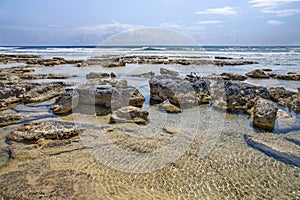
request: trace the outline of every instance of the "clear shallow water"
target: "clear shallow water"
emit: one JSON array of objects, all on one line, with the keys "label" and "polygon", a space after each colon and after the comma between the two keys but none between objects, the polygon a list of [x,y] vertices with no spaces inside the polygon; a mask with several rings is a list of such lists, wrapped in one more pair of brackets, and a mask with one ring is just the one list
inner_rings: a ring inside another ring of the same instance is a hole
[{"label": "clear shallow water", "polygon": [[[204,106],[187,111],[179,115],[169,115],[158,111],[157,107],[149,106],[149,87],[147,78],[132,77],[131,75],[152,71],[158,74],[161,67],[176,70],[182,75],[192,72],[196,72],[202,76],[214,73],[230,72],[242,74],[257,68],[270,68],[279,73],[286,73],[290,71],[300,71],[299,47],[214,47],[200,48],[168,49],[160,47],[155,49],[139,48],[109,48],[100,49],[102,53],[113,55],[127,53],[182,56],[202,56],[210,59],[216,56],[227,56],[236,59],[253,60],[261,63],[257,65],[219,67],[205,66],[198,67],[194,66],[146,65],[129,64],[125,67],[115,68],[105,68],[98,66],[91,66],[80,68],[70,65],[36,68],[35,72],[40,74],[55,73],[79,76],[66,81],[74,81],[79,85],[86,83],[85,75],[90,72],[113,72],[118,75],[117,79],[128,79],[129,85],[136,86],[147,99],[144,109],[150,111],[150,125],[142,127],[137,125],[118,124],[116,128],[104,133],[109,140],[124,150],[129,151],[136,148],[146,152],[150,149],[160,148],[164,142],[174,141],[172,137],[178,137],[179,145],[182,140],[184,145],[169,149],[172,156],[172,151],[185,149],[179,158],[175,159],[164,167],[144,173],[133,173],[118,169],[115,164],[115,159],[107,160],[100,160],[98,156],[106,156],[96,147],[103,144],[102,132],[88,131],[81,137],[83,147],[94,147],[88,150],[69,151],[68,153],[57,153],[53,156],[42,157],[38,159],[29,159],[25,156],[13,162],[17,163],[26,160],[27,166],[14,164],[11,168],[5,170],[25,171],[35,181],[46,174],[54,174],[58,171],[73,169],[78,173],[69,177],[75,184],[74,188],[81,188],[86,199],[102,198],[107,199],[176,199],[180,198],[185,199],[292,199],[300,198],[299,191],[300,184],[299,179],[300,172],[298,168],[278,161],[248,146],[243,139],[244,134],[256,135],[258,131],[252,128],[250,116],[213,111],[209,106]],[[16,48],[3,50],[12,53],[30,53],[35,52],[45,57],[60,56],[67,58],[89,57],[95,55],[92,47],[72,47],[64,48],[42,47],[32,48]],[[48,109],[54,100],[33,106],[21,104],[11,110],[31,119],[37,119],[42,116],[49,120],[55,117]],[[108,126],[109,117],[89,116],[82,114],[75,113],[59,118],[62,120],[88,123]],[[269,87],[274,86],[283,86],[294,91],[300,82],[273,80],[260,80],[248,79],[248,82]],[[129,166],[131,159],[126,162],[122,162],[119,167],[134,170],[129,167],[140,167],[140,169],[147,169],[147,160],[142,161],[133,166]],[[172,128],[181,130],[182,135],[160,135],[163,127]],[[206,138],[216,142],[210,145],[211,149],[205,154],[205,137],[214,132],[219,134]],[[6,145],[4,134],[0,135],[0,147]],[[90,177],[83,180],[79,179],[81,173],[88,173]],[[284,129],[286,124],[277,123],[276,127]],[[12,127],[0,128],[1,133],[5,132]],[[108,155],[118,158],[118,151]],[[47,184],[40,183],[44,190],[47,191]],[[188,138],[188,141],[195,140],[190,144],[184,143]],[[299,117],[291,124],[299,123]],[[31,174],[31,169],[40,172]],[[40,152],[32,151],[32,155],[38,154]],[[291,131],[299,134],[299,129]],[[53,183],[58,182],[54,177]],[[206,156],[201,156],[200,152]],[[165,161],[162,157],[161,162]]]}]

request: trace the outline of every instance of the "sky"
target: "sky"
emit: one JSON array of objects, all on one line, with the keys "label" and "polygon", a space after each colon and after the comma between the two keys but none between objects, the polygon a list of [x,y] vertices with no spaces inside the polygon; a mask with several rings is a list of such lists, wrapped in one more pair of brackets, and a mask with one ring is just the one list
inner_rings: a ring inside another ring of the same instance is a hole
[{"label": "sky", "polygon": [[165,29],[177,32],[191,38],[201,45],[300,45],[300,0],[146,0],[72,0],[0,0],[0,45],[97,45],[108,38],[125,31],[143,28]]}]

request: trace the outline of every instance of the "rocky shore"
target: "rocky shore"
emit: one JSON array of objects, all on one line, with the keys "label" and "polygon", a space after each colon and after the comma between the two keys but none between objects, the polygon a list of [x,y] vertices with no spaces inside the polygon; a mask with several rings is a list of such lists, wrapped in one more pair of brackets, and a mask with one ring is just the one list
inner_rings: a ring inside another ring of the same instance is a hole
[{"label": "rocky shore", "polygon": [[[5,127],[2,134],[3,146],[0,145],[0,185],[4,185],[0,191],[0,197],[5,199],[16,198],[51,198],[57,195],[63,198],[76,197],[84,197],[85,191],[90,191],[94,186],[88,186],[89,181],[98,171],[88,171],[94,165],[105,170],[109,170],[104,167],[94,163],[82,168],[74,169],[78,156],[82,159],[86,159],[90,154],[86,152],[94,148],[82,144],[81,138],[85,137],[84,132],[91,130],[100,134],[106,134],[115,143],[130,152],[137,153],[147,153],[159,148],[159,144],[168,144],[178,133],[169,127],[163,127],[159,136],[152,137],[147,143],[143,143],[137,136],[133,137],[121,131],[125,129],[132,134],[139,134],[137,130],[151,124],[151,109],[172,116],[184,113],[190,109],[198,109],[202,106],[208,107],[219,112],[227,112],[237,118],[246,115],[250,120],[250,124],[242,125],[249,130],[253,130],[261,134],[245,133],[234,137],[239,138],[248,149],[239,150],[252,153],[260,159],[260,153],[267,155],[268,162],[274,160],[280,161],[278,165],[286,167],[285,164],[300,168],[299,137],[299,130],[293,130],[281,135],[276,133],[276,127],[289,121],[299,122],[297,117],[300,112],[300,91],[291,91],[281,87],[273,87],[269,88],[243,82],[249,79],[274,79],[299,81],[300,74],[296,71],[285,74],[278,74],[266,69],[257,69],[244,75],[231,73],[214,74],[206,76],[201,76],[195,73],[182,74],[178,71],[165,68],[166,65],[229,66],[259,64],[254,61],[237,60],[230,58],[219,56],[212,60],[201,60],[193,58],[175,59],[164,56],[122,56],[111,58],[93,58],[87,61],[79,60],[67,60],[60,58],[45,59],[39,56],[31,55],[6,55],[0,54],[0,63],[22,62],[27,64],[21,67],[0,68],[0,127]],[[86,82],[78,87],[68,88],[74,84],[67,81],[74,75],[50,74],[35,74],[35,69],[55,65],[72,64],[79,67],[98,65],[111,68],[112,72],[107,73],[93,72],[86,74]],[[143,64],[162,65],[158,74],[151,72],[132,75],[134,77],[142,78],[149,83],[149,94],[145,95],[136,87],[130,85],[127,80],[120,78],[118,73],[113,72],[113,67],[124,67],[128,64]],[[98,124],[90,125],[65,121],[64,118],[81,114],[85,117],[102,117],[107,123],[99,128]],[[45,119],[37,118],[25,118],[20,105],[30,105],[37,106],[38,103],[44,110],[35,113],[46,115]],[[52,161],[56,159],[68,159],[70,166],[66,168],[53,165],[49,167],[49,159]],[[181,166],[179,161],[166,166],[178,174],[180,169],[191,170]],[[207,157],[202,160],[193,155],[191,149],[187,154],[205,166],[212,165]],[[34,83],[30,80],[43,80],[54,79],[50,82]],[[230,166],[230,161],[224,161],[220,167]],[[101,139],[96,135],[88,140]],[[150,111],[144,107],[149,101]],[[26,171],[35,178],[28,178]],[[55,81],[55,79],[65,79],[66,81]],[[236,159],[242,159],[237,152]],[[46,168],[44,172],[39,172],[41,168]],[[192,173],[197,176],[196,170]],[[231,134],[229,142],[233,139]],[[74,181],[67,178],[73,177]],[[49,115],[54,116],[50,120]]]}]

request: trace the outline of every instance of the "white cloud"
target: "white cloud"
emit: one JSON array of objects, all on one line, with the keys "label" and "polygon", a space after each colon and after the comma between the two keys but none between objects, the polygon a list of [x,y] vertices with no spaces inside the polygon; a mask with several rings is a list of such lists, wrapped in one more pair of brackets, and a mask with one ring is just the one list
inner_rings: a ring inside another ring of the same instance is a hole
[{"label": "white cloud", "polygon": [[158,26],[164,28],[176,29],[180,29],[184,27],[184,25],[176,23],[170,22],[165,22],[167,23],[163,23]]},{"label": "white cloud", "polygon": [[277,7],[284,4],[287,4],[295,2],[299,2],[300,0],[252,0],[248,2],[251,4],[253,4],[253,7],[260,7],[258,8],[267,7]]},{"label": "white cloud", "polygon": [[225,6],[227,7],[219,8],[207,9],[203,11],[199,11],[195,13],[200,14],[215,14],[228,16],[232,15],[236,15],[237,13],[237,12],[234,7]]},{"label": "white cloud", "polygon": [[268,13],[277,15],[279,17],[283,17],[288,16],[295,15],[299,13],[300,13],[300,9],[293,9],[277,10],[265,9],[261,11],[264,13]]},{"label": "white cloud", "polygon": [[207,20],[205,21],[198,21],[197,24],[204,25],[214,24],[218,24],[223,23],[223,21],[215,20]]},{"label": "white cloud", "polygon": [[284,24],[284,22],[275,20],[270,20],[266,22],[269,24],[275,26],[279,25]]}]

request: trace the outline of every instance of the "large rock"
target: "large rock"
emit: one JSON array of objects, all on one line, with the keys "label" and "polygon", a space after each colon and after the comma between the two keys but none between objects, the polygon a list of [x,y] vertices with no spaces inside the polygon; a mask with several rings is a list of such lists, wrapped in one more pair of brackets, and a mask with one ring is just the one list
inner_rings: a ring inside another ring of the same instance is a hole
[{"label": "large rock", "polygon": [[296,113],[300,113],[300,93],[287,90],[286,89],[282,87],[277,87],[279,88],[271,88],[269,89],[270,95],[271,100],[277,103],[282,106],[288,107],[291,110],[295,111]]},{"label": "large rock", "polygon": [[93,79],[106,78],[110,78],[110,74],[109,73],[95,72],[91,72],[85,76],[87,77],[85,78],[89,79]]},{"label": "large rock", "polygon": [[54,104],[52,104],[50,108],[54,114],[63,114],[71,112],[74,109],[78,107],[79,100],[79,96],[77,92],[74,90],[68,90],[67,92],[57,98]]},{"label": "large rock", "polygon": [[13,114],[4,113],[0,112],[0,127],[11,125],[16,123],[20,121],[23,118],[19,115]]},{"label": "large rock", "polygon": [[209,103],[210,97],[210,82],[208,79],[196,78],[190,78],[184,79],[177,77],[166,75],[158,75],[160,76],[155,76],[149,81],[150,87],[150,102],[152,105],[161,103],[168,100],[173,104],[181,108],[187,107],[191,107],[200,104],[205,103]]},{"label": "large rock", "polygon": [[148,117],[149,113],[146,111],[136,107],[132,106],[126,106],[128,107],[123,107],[115,111],[113,111],[113,113],[110,119],[110,123],[139,123],[143,124],[147,122],[148,122]]},{"label": "large rock", "polygon": [[253,125],[260,128],[271,131],[274,129],[276,117],[278,109],[278,108],[277,104],[269,100],[264,99],[262,98],[258,98],[255,103],[254,107],[253,116]]},{"label": "large rock", "polygon": [[79,95],[79,103],[82,104],[102,106],[103,107],[115,110],[119,108],[128,106],[129,105],[137,107],[142,107],[144,102],[145,102],[145,97],[134,87],[126,86],[128,87],[114,87],[110,85],[101,85],[99,86],[82,86],[77,89],[76,89]]},{"label": "large rock", "polygon": [[300,81],[300,72],[290,72],[287,74],[278,74],[272,73],[269,75],[273,78],[285,80],[287,80]]},{"label": "large rock", "polygon": [[260,69],[256,69],[256,70],[246,73],[246,76],[253,78],[270,78],[270,75],[269,75],[262,70]]},{"label": "large rock", "polygon": [[255,100],[257,97],[261,97],[267,99],[271,98],[269,92],[265,87],[256,86],[251,84],[228,80],[218,80],[213,86],[211,91],[212,95],[212,105],[215,107],[229,110],[230,111],[234,111],[239,110],[246,111],[250,109],[254,106]]},{"label": "large rock", "polygon": [[74,123],[69,122],[51,121],[42,121],[40,122],[32,122],[23,124],[19,126],[8,134],[7,138],[12,141],[26,143],[36,144],[40,142],[44,142],[46,140],[57,140],[68,139],[75,136],[77,136],[84,131],[76,127]]}]

